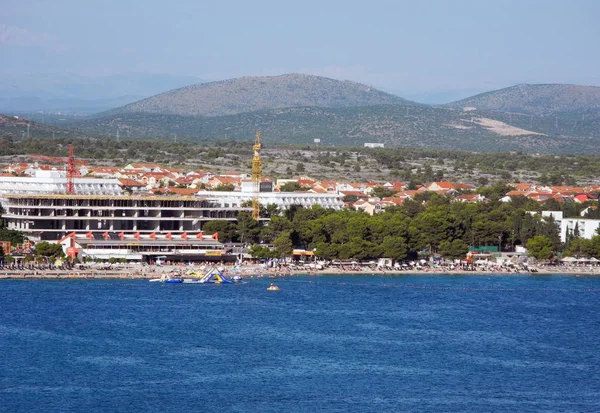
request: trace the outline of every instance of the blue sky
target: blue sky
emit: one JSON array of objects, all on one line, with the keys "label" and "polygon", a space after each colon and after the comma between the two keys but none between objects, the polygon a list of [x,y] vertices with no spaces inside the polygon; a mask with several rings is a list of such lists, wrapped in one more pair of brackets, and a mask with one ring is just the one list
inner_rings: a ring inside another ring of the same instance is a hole
[{"label": "blue sky", "polygon": [[83,75],[108,75],[132,72],[183,75],[213,80],[244,76],[302,72],[362,82],[407,97],[456,91],[473,92],[499,88],[519,83],[573,83],[600,86],[600,56],[598,43],[600,39],[600,0],[502,0],[326,1],[191,1],[183,0],[161,1],[66,0],[62,1],[0,0],[0,74],[29,73],[69,73]]}]

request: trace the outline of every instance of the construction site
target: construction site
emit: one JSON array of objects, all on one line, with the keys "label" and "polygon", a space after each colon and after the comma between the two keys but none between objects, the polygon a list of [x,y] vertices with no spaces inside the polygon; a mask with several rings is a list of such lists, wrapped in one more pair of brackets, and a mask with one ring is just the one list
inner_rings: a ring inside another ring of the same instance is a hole
[{"label": "construction site", "polygon": [[84,165],[85,161],[76,160],[72,144],[67,158],[55,158],[38,155],[30,156],[35,161],[64,163],[64,169],[35,170],[33,176],[0,176],[0,200],[4,210],[2,216],[8,229],[21,231],[29,239],[35,242],[40,241],[58,242],[82,255],[99,259],[122,258],[131,261],[146,261],[158,256],[167,256],[172,261],[214,260],[217,256],[224,259],[227,251],[213,234],[203,234],[203,227],[207,222],[217,220],[235,221],[241,211],[251,214],[255,220],[268,221],[268,217],[260,217],[261,205],[272,204],[283,210],[295,205],[309,207],[316,205],[328,208],[340,209],[344,206],[336,194],[288,193],[272,192],[272,185],[263,185],[260,152],[260,135],[257,131],[252,164],[252,179],[242,183],[241,191],[210,191],[198,189],[188,196],[165,194],[132,194],[125,191],[119,179],[76,176],[76,165]]}]

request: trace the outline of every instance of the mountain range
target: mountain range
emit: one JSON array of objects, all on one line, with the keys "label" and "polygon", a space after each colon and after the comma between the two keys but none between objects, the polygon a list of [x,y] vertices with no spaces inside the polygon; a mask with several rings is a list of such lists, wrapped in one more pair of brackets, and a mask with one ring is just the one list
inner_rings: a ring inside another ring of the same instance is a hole
[{"label": "mountain range", "polygon": [[181,87],[72,122],[63,118],[52,120],[64,128],[89,136],[115,136],[118,130],[122,137],[141,138],[156,137],[163,138],[184,137],[188,140],[232,139],[247,140],[252,138],[256,130],[260,130],[267,143],[313,144],[318,137],[323,144],[336,146],[361,145],[366,142],[377,142],[392,146],[483,151],[513,151],[559,153],[600,153],[600,88],[574,85],[521,85],[481,94],[441,106],[423,105],[358,83],[300,74],[266,77],[248,77]]}]

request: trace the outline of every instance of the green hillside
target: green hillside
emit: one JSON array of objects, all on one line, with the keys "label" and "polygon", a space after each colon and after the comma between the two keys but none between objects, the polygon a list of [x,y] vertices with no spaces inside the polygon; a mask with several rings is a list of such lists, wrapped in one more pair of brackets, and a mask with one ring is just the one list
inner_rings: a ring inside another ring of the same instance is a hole
[{"label": "green hillside", "polygon": [[[320,138],[323,145],[342,146],[361,146],[366,142],[376,142],[385,143],[387,147],[403,146],[416,148],[451,149],[478,151],[514,151],[552,153],[599,153],[597,139],[591,138],[565,137],[535,133],[544,122],[543,118],[528,119],[508,119],[511,115],[480,112],[475,113],[423,106],[380,105],[376,106],[345,108],[291,108],[252,112],[218,117],[199,117],[135,113],[109,116],[76,123],[71,126],[84,133],[98,135],[114,134],[117,129],[131,137],[145,138],[158,137],[172,139],[176,136],[190,141],[212,139],[248,139],[259,129],[266,142],[281,144],[313,144],[314,138]],[[508,124],[510,120],[516,125],[523,124],[521,130]],[[533,123],[533,131],[527,130],[527,122]]]}]

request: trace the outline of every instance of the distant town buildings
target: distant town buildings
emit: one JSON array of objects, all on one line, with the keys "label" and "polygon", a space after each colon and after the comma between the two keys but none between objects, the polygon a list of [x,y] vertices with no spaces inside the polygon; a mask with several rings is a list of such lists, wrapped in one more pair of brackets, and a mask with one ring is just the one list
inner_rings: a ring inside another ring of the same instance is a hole
[{"label": "distant town buildings", "polygon": [[[66,195],[66,179],[64,169],[37,163],[20,163],[4,166],[0,175],[0,201],[4,208],[3,218],[9,228],[23,231],[33,239],[59,240],[68,233],[81,231],[95,235],[122,231],[128,237],[136,233],[169,233],[175,236],[188,232],[201,231],[206,222],[218,219],[235,220],[240,211],[249,211],[249,204],[255,195],[253,183],[248,173],[236,171],[218,173],[204,170],[188,171],[146,163],[132,163],[122,168],[85,165],[81,165],[74,180],[76,195]],[[306,207],[318,206],[335,209],[352,208],[371,214],[382,213],[387,207],[396,207],[424,192],[433,192],[450,197],[452,202],[483,203],[489,200],[472,185],[445,181],[418,184],[410,190],[405,182],[349,182],[319,179],[308,176],[298,176],[293,178],[270,180],[263,177],[258,195],[261,205],[274,204],[282,211],[294,205]],[[513,183],[513,189],[500,201],[511,202],[520,196],[542,203],[552,200],[561,203],[597,203],[600,186],[548,186],[529,183]],[[590,239],[600,225],[600,221],[581,218],[573,219],[553,216],[560,227],[563,242],[571,232]],[[383,143],[371,143],[369,147],[383,147]],[[598,206],[592,205],[585,212],[593,210]]]}]

